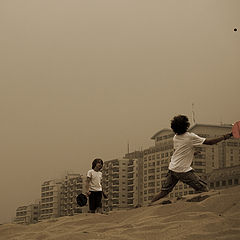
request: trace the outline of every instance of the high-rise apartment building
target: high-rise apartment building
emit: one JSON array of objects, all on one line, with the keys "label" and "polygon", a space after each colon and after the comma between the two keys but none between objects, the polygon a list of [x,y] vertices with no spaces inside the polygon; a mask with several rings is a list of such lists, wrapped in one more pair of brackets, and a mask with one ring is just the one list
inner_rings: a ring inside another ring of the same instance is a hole
[{"label": "high-rise apartment building", "polygon": [[60,217],[60,199],[61,195],[62,181],[60,180],[48,180],[50,181],[45,181],[41,186],[41,193],[40,212],[40,219],[43,220],[41,219],[55,218]]},{"label": "high-rise apartment building", "polygon": [[73,215],[80,213],[87,212],[87,206],[81,207],[78,206],[76,200],[77,195],[81,193],[85,193],[86,192],[85,187],[86,177],[78,173],[68,173],[65,177],[63,181],[61,193],[61,211],[60,215],[62,216],[66,216]]},{"label": "high-rise apartment building", "polygon": [[108,195],[108,198],[103,200],[103,208],[106,209],[106,208],[110,210],[110,211],[114,209],[125,208],[127,207],[127,194],[128,184],[127,186],[128,180],[128,159],[113,159],[115,160],[105,161],[102,169],[103,177],[102,184],[104,192]]},{"label": "high-rise apartment building", "polygon": [[103,182],[102,180],[103,189],[106,193],[108,195],[108,199],[103,199],[103,208],[111,210],[125,208],[129,208],[141,205],[140,191],[141,193],[141,183],[140,179],[139,170],[141,172],[142,167],[141,166],[141,162],[137,159],[130,158],[128,155],[128,158],[116,159],[104,162],[103,171],[102,169],[103,175]]},{"label": "high-rise apartment building", "polygon": [[173,153],[173,143],[172,139],[174,135],[171,129],[163,129],[156,133],[151,139],[155,140],[155,146],[148,148],[143,151],[143,205],[147,205],[156,193],[160,191],[162,185],[166,178],[166,175],[168,171],[168,167],[171,157]]},{"label": "high-rise apartment building", "polygon": [[133,207],[142,206],[143,204],[143,152],[141,151],[135,151],[125,155],[124,158],[129,159],[128,166],[128,205],[129,207]]}]

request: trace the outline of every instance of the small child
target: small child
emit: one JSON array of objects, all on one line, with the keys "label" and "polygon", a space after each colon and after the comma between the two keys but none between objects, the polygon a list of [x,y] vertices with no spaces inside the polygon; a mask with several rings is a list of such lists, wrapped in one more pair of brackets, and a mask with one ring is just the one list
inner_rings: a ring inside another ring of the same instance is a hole
[{"label": "small child", "polygon": [[174,152],[171,158],[169,166],[169,170],[167,176],[166,181],[163,185],[160,193],[156,194],[151,201],[152,203],[164,197],[173,190],[174,186],[180,181],[190,186],[198,192],[204,192],[208,191],[207,184],[201,180],[199,176],[195,174],[195,173],[191,166],[193,160],[194,154],[194,146],[199,146],[203,144],[212,145],[217,143],[223,140],[229,139],[233,134],[229,133],[219,137],[210,139],[203,138],[193,133],[187,132],[190,125],[187,116],[182,115],[178,115],[173,118],[171,122],[171,127],[175,135],[173,138]]},{"label": "small child", "polygon": [[102,177],[102,172],[99,170],[101,170],[103,166],[103,162],[102,159],[98,158],[97,158],[92,162],[92,169],[87,172],[86,189],[86,194],[89,198],[89,211],[92,213],[98,212],[101,213],[102,209],[102,187],[101,183]]}]

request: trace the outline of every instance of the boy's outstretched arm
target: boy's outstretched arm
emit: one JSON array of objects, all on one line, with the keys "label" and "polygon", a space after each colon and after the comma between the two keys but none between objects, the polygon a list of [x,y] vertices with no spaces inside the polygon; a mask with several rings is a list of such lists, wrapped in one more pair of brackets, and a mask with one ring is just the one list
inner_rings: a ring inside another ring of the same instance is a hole
[{"label": "boy's outstretched arm", "polygon": [[207,139],[202,143],[208,145],[212,145],[224,140],[226,140],[232,137],[232,133],[227,133],[229,134],[226,134],[222,136],[215,138],[209,139]]}]

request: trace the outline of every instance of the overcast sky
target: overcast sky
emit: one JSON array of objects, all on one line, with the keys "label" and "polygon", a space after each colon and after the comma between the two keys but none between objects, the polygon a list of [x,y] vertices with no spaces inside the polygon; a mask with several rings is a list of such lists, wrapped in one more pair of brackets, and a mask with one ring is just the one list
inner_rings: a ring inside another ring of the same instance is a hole
[{"label": "overcast sky", "polygon": [[104,161],[122,157],[127,151],[127,143],[130,142],[130,151],[139,150],[155,144],[150,138],[162,128],[169,128],[171,118],[177,114],[185,114],[191,117],[193,102],[196,122],[213,124],[232,123],[240,119],[239,101],[240,75],[240,34],[233,28],[240,28],[240,0],[234,0],[147,0],[0,0],[0,162],[0,188],[1,194],[0,223],[11,221],[17,207],[31,203],[40,198],[40,187],[43,181],[61,177],[67,171],[71,170],[84,174],[90,169],[92,160],[96,157],[101,157]]}]

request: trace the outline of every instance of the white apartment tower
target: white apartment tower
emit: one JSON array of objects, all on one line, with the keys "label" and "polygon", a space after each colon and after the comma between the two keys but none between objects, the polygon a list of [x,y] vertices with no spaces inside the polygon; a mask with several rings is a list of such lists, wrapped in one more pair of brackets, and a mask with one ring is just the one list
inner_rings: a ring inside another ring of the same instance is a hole
[{"label": "white apartment tower", "polygon": [[138,159],[130,159],[125,158],[121,159],[116,159],[104,162],[103,171],[102,169],[103,175],[103,191],[108,195],[108,199],[103,199],[103,208],[110,210],[134,207],[140,205],[139,193],[141,189],[141,185],[139,183],[139,176],[138,172],[139,168],[139,163]]},{"label": "white apartment tower", "polygon": [[41,221],[43,219],[55,218],[60,217],[60,201],[62,184],[62,180],[48,180],[50,181],[45,181],[41,186],[41,193],[40,212],[40,217]]},{"label": "white apartment tower", "polygon": [[87,212],[87,206],[81,207],[78,206],[76,200],[77,195],[81,193],[85,193],[85,187],[86,177],[78,173],[67,173],[63,181],[61,195],[61,216],[71,216],[80,213]]},{"label": "white apartment tower", "polygon": [[105,161],[102,169],[103,175],[103,179],[102,183],[103,187],[103,191],[108,195],[108,198],[103,200],[103,208],[106,209],[106,208],[110,210],[110,211],[115,209],[126,208],[127,206],[127,194],[128,184],[127,186],[128,180],[128,159],[113,159],[115,160]]}]

